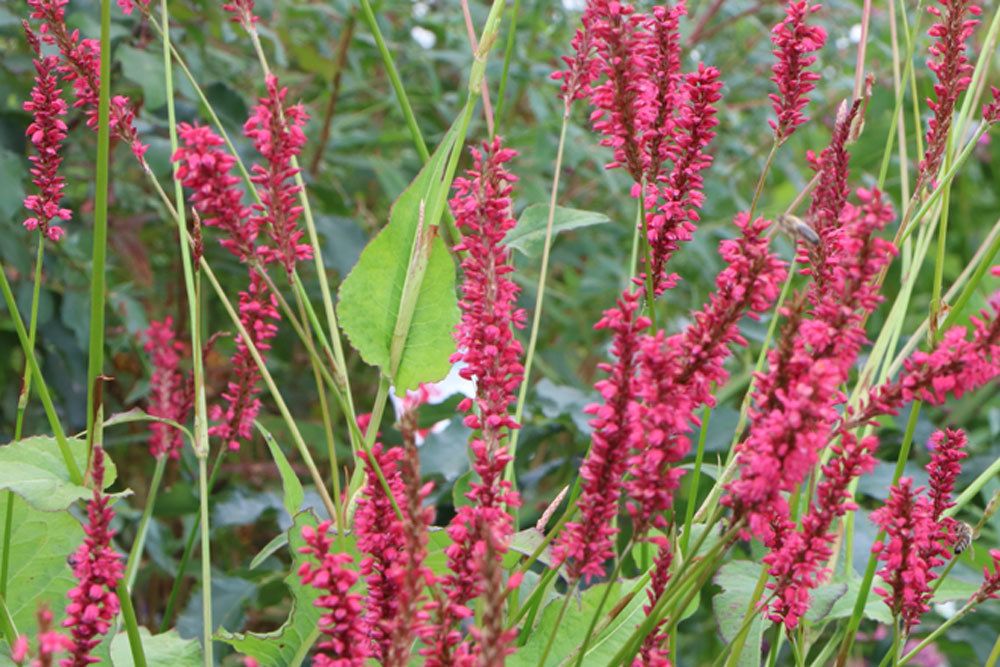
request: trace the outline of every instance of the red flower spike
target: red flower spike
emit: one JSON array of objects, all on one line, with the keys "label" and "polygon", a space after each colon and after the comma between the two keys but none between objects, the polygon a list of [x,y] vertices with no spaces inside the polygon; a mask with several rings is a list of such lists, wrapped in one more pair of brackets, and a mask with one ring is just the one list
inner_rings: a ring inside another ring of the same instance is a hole
[{"label": "red flower spike", "polygon": [[639,439],[638,406],[634,398],[641,333],[651,322],[638,314],[641,304],[641,292],[625,292],[620,297],[616,308],[607,310],[594,329],[609,329],[614,332],[612,352],[616,362],[601,364],[600,369],[609,375],[594,385],[604,401],[587,406],[586,411],[594,417],[590,422],[593,429],[591,446],[580,469],[581,492],[577,502],[580,512],[580,521],[567,523],[557,539],[553,553],[556,564],[569,560],[568,574],[570,581],[603,576],[605,562],[614,555],[613,542],[616,531],[613,525],[628,465],[628,451]]},{"label": "red flower spike", "polygon": [[987,124],[992,125],[1000,122],[1000,88],[991,85],[991,101],[983,106],[982,112],[983,120]]},{"label": "red flower spike", "polygon": [[111,544],[114,533],[110,527],[114,514],[108,497],[103,494],[105,454],[101,446],[94,446],[90,475],[93,487],[93,495],[87,506],[87,522],[83,529],[86,536],[83,543],[70,558],[77,584],[66,594],[70,601],[66,608],[66,618],[62,625],[70,630],[72,641],[71,656],[60,661],[61,667],[83,667],[100,661],[90,653],[101,643],[102,636],[107,634],[119,611],[119,601],[115,590],[123,575],[122,556],[115,551]]},{"label": "red flower spike", "polygon": [[762,217],[751,223],[743,213],[735,220],[743,236],[721,242],[719,252],[728,265],[716,278],[716,291],[703,309],[693,314],[691,324],[681,333],[666,338],[662,331],[642,338],[634,395],[638,399],[637,418],[642,436],[636,439],[629,460],[628,507],[636,536],[643,536],[652,527],[662,528],[682,471],[674,467],[690,450],[688,434],[699,422],[695,412],[704,405],[714,405],[713,386],[722,386],[729,379],[724,364],[730,353],[730,344],[745,345],[737,324],[746,312],[751,318],[769,309],[777,297],[786,274],[785,264],[769,252],[769,241],[765,233],[768,224]]},{"label": "red flower spike", "polygon": [[255,245],[258,232],[256,226],[248,221],[250,209],[242,204],[243,193],[239,186],[240,178],[231,173],[237,160],[223,148],[224,140],[207,127],[182,123],[177,126],[181,144],[171,159],[178,164],[176,176],[183,186],[192,190],[191,201],[194,208],[200,214],[205,225],[218,228],[225,235],[220,244],[244,262],[256,255]]},{"label": "red flower spike", "polygon": [[1000,549],[994,549],[989,552],[992,562],[993,571],[991,572],[988,566],[984,568],[984,580],[979,590],[970,599],[974,600],[978,603],[982,603],[988,599],[1000,597]]},{"label": "red flower spike", "polygon": [[772,527],[775,537],[772,549],[763,559],[772,580],[767,587],[774,592],[774,600],[767,612],[769,619],[792,630],[809,608],[810,591],[819,585],[826,573],[824,567],[832,555],[832,547],[836,542],[836,535],[830,531],[837,519],[856,509],[850,489],[852,481],[871,471],[876,463],[873,454],[879,443],[875,436],[870,436],[859,441],[851,431],[841,430],[837,441],[831,446],[832,456],[822,469],[822,481],[817,485],[816,500],[811,503],[799,529],[792,521],[776,517]]},{"label": "red flower spike", "polygon": [[944,517],[943,513],[954,505],[951,495],[954,489],[956,480],[961,473],[961,461],[968,456],[966,451],[967,437],[964,431],[947,429],[933,434],[927,447],[931,450],[931,460],[926,468],[929,478],[929,494],[933,508],[932,517],[939,522],[949,535],[949,542],[953,541],[956,521],[950,517]]},{"label": "red flower spike", "polygon": [[[360,563],[360,573],[365,578],[367,589],[366,612],[363,619],[373,658],[384,659],[388,652],[389,639],[395,630],[401,611],[410,602],[404,598],[404,579],[408,565],[403,547],[405,541],[403,521],[397,516],[393,503],[402,510],[405,505],[403,482],[398,466],[403,450],[399,448],[384,450],[381,444],[375,443],[370,456],[365,452],[360,453],[365,465],[365,484],[356,511],[354,529],[359,550],[366,554]],[[392,495],[392,500],[387,494],[374,468],[378,465]]]},{"label": "red flower spike", "polygon": [[297,572],[303,585],[315,587],[323,593],[313,604],[324,611],[318,625],[323,637],[317,645],[313,663],[318,667],[364,667],[370,655],[362,618],[362,596],[351,591],[359,576],[351,567],[353,560],[349,553],[331,553],[332,542],[328,535],[332,522],[324,521],[315,528],[306,525],[302,530],[302,536],[307,544],[299,550],[317,562],[305,561]]},{"label": "red flower spike", "polygon": [[286,105],[287,89],[279,86],[275,75],[269,75],[266,82],[267,96],[260,99],[244,126],[244,134],[253,141],[254,145],[264,160],[264,164],[253,164],[251,180],[258,187],[261,203],[252,205],[254,213],[251,220],[253,228],[267,235],[271,243],[258,246],[257,253],[266,263],[279,262],[290,276],[297,261],[312,258],[312,247],[302,241],[304,234],[298,227],[298,219],[303,210],[297,201],[301,188],[294,182],[299,171],[293,164],[306,140],[302,128],[309,118],[301,104]]},{"label": "red flower spike", "polygon": [[[193,404],[193,388],[180,367],[181,359],[187,355],[188,347],[176,338],[173,319],[169,316],[162,321],[152,321],[144,334],[144,350],[149,354],[153,372],[149,382],[150,390],[148,411],[151,416],[167,419],[183,424],[187,419]],[[152,422],[150,426],[149,450],[153,457],[167,456],[175,460],[179,458],[184,443],[183,434],[179,429],[161,422]]]},{"label": "red flower spike", "polygon": [[[260,371],[241,334],[236,341],[236,351],[231,360],[233,378],[222,395],[225,405],[214,405],[210,411],[210,418],[222,421],[208,430],[209,435],[221,438],[232,451],[238,450],[242,441],[251,438],[253,422],[260,410]],[[259,273],[251,270],[248,290],[240,293],[239,313],[241,321],[262,358],[270,347],[269,341],[277,334],[277,323],[280,319],[276,299]]]},{"label": "red flower spike", "polygon": [[[646,208],[654,290],[657,295],[672,286],[674,278],[665,272],[665,267],[682,242],[689,241],[700,217],[699,212],[704,200],[702,172],[712,164],[712,158],[707,152],[707,147],[716,135],[714,129],[718,124],[716,104],[720,99],[723,83],[717,68],[700,65],[697,72],[686,75],[680,96],[684,100],[669,142],[662,141],[673,163],[670,173],[656,180],[647,179]],[[656,163],[656,156],[648,162]]]},{"label": "red flower spike", "polygon": [[838,415],[835,407],[845,399],[840,390],[866,341],[864,321],[880,302],[876,279],[896,251],[893,245],[873,235],[892,219],[892,211],[882,202],[879,191],[857,191],[862,205],[845,207],[839,222],[840,230],[834,239],[823,280],[813,280],[807,296],[813,308],[813,318],[805,318],[805,303],[800,299],[787,311],[781,346],[769,353],[769,370],[759,375],[750,414],[753,426],[747,439],[738,445],[740,478],[729,484],[724,503],[749,519],[750,531],[768,544],[773,537],[773,525],[781,525],[788,511],[783,492],[790,492],[806,478],[818,460],[818,453],[830,440]]},{"label": "red flower spike", "polygon": [[809,6],[808,0],[790,0],[786,8],[786,17],[772,29],[771,35],[776,61],[772,68],[773,74],[772,81],[778,86],[778,94],[769,94],[777,119],[769,121],[778,142],[786,140],[806,119],[802,112],[808,102],[808,95],[815,87],[815,82],[820,79],[820,75],[807,69],[817,60],[816,56],[810,54],[820,50],[826,42],[826,33],[822,27],[807,24],[807,18],[820,9],[820,5]]},{"label": "red flower spike", "polygon": [[35,55],[33,62],[36,73],[30,99],[24,103],[23,109],[32,115],[32,121],[27,129],[26,134],[36,153],[30,156],[32,181],[39,193],[25,196],[24,207],[32,213],[23,223],[27,230],[39,229],[43,235],[53,241],[58,241],[65,232],[56,222],[71,219],[71,210],[60,206],[66,179],[59,175],[59,168],[63,159],[60,152],[67,133],[67,126],[63,119],[67,112],[67,106],[58,83],[59,59],[56,55],[41,56],[39,38],[33,32],[26,20],[22,24],[28,41]]},{"label": "red flower spike", "polygon": [[872,521],[886,532],[889,541],[876,543],[872,548],[879,560],[886,564],[877,572],[889,588],[875,587],[874,591],[880,595],[895,615],[901,618],[907,630],[919,623],[920,617],[929,610],[929,602],[934,595],[930,583],[938,577],[932,568],[945,563],[949,555],[938,523],[933,514],[933,504],[926,496],[920,495],[921,488],[914,489],[910,478],[902,478],[890,490],[890,496],[885,506],[874,511],[871,515]]},{"label": "red flower spike", "polygon": [[[44,606],[40,606],[36,614],[38,629],[35,658],[30,663],[31,667],[51,667],[57,654],[73,649],[75,643],[69,637],[51,629],[54,615]],[[30,643],[26,636],[21,635],[17,637],[11,649],[10,656],[13,662],[18,665],[24,665],[30,654]]]},{"label": "red flower spike", "polygon": [[979,22],[976,18],[981,12],[980,7],[970,0],[936,0],[941,7],[931,6],[926,10],[938,20],[927,33],[936,40],[930,48],[931,57],[927,64],[937,79],[934,88],[934,99],[928,98],[927,103],[933,112],[926,138],[926,150],[918,170],[918,183],[923,184],[936,177],[947,146],[948,136],[958,98],[969,86],[973,69],[966,54],[966,42]]},{"label": "red flower spike", "polygon": [[254,12],[255,5],[254,0],[233,0],[233,1],[222,5],[223,9],[231,14],[231,21],[239,24],[248,32],[255,30],[259,18]]},{"label": "red flower spike", "polygon": [[[650,540],[659,548],[651,571],[650,586],[647,592],[647,604],[642,608],[647,617],[659,599],[664,593],[670,578],[670,568],[673,558],[673,552],[669,542],[664,536]],[[663,619],[647,634],[636,657],[633,661],[632,667],[670,667],[671,663],[669,659],[669,635],[660,631],[667,619]]]},{"label": "red flower spike", "polygon": [[[98,109],[100,82],[100,43],[93,39],[80,39],[78,30],[69,31],[65,22],[65,10],[68,0],[28,0],[32,18],[40,21],[39,33],[43,42],[54,45],[58,48],[62,61],[58,68],[64,81],[71,82],[76,99],[73,106],[85,110],[87,126],[96,132],[98,125]],[[145,165],[144,155],[148,147],[140,142],[134,124],[135,112],[128,97],[114,95],[110,101],[110,124],[111,136],[127,144],[141,164]]]}]

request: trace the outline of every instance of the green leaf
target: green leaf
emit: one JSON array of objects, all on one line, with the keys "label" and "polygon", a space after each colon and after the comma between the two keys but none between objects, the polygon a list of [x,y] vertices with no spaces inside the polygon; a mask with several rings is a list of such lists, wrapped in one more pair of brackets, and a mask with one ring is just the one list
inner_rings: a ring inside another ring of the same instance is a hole
[{"label": "green leaf", "polygon": [[254,424],[263,436],[278,469],[282,481],[283,491],[283,505],[290,516],[294,516],[302,506],[305,497],[302,485],[284,454],[269,431],[258,422]]},{"label": "green leaf", "polygon": [[[37,509],[45,511],[65,510],[78,500],[91,498],[92,494],[90,489],[72,483],[55,439],[47,436],[36,436],[19,441],[0,448],[0,490],[11,490]],[[86,469],[86,444],[82,439],[73,438],[67,440],[74,459],[80,470]],[[106,457],[105,489],[114,482],[116,471],[110,458]]]},{"label": "green leaf", "polygon": [[[516,225],[507,235],[505,239],[506,244],[518,250],[528,257],[538,257],[543,249],[549,209],[548,204],[532,204],[525,208]],[[609,222],[610,218],[606,214],[563,207],[555,207],[552,231],[553,237],[561,232]]]},{"label": "green leaf", "polygon": [[[15,625],[22,634],[34,635],[36,626],[35,614],[39,604],[46,604],[55,616],[56,628],[63,617],[67,591],[77,583],[66,560],[83,541],[84,535],[80,523],[67,512],[47,512],[34,508],[15,495],[11,539],[10,568],[6,601]],[[0,494],[0,516],[5,516],[8,493]],[[4,526],[0,525],[0,544],[3,538]]]},{"label": "green leaf", "polygon": [[[154,636],[144,627],[139,627],[139,633],[148,667],[200,667],[203,661],[202,653],[199,643],[195,640],[184,640],[173,630]],[[113,667],[135,667],[126,633],[122,632],[112,640],[110,652]]]},{"label": "green leaf", "polygon": [[122,64],[122,72],[125,78],[138,86],[142,89],[145,106],[151,110],[159,109],[166,104],[166,92],[163,84],[164,78],[164,69],[162,57],[152,55],[149,51],[136,49],[128,46],[120,46],[116,53],[116,60]]},{"label": "green leaf", "polygon": [[[511,550],[527,556],[532,556],[545,539],[545,535],[533,526],[515,533],[511,538],[510,545]],[[537,560],[541,563],[551,568],[553,564],[553,560],[551,544],[549,544],[541,551]]]},{"label": "green leaf", "polygon": [[583,664],[588,667],[606,666],[625,643],[634,628],[645,617],[642,608],[646,601],[645,587],[628,597],[635,585],[635,580],[627,580],[622,583],[602,584],[589,587],[576,599],[570,602],[562,621],[556,627],[556,618],[565,598],[557,596],[544,608],[537,626],[532,630],[525,646],[506,660],[509,667],[535,667],[539,661],[551,634],[557,633],[544,667],[559,665],[578,649],[607,587],[612,586],[601,612],[603,619],[614,615],[607,627],[590,642]]},{"label": "green leaf", "polygon": [[[454,127],[414,180],[393,204],[388,223],[364,249],[357,263],[342,283],[339,293],[338,314],[347,337],[367,364],[380,367],[391,378],[399,395],[423,382],[438,381],[446,376],[451,366],[449,359],[455,348],[452,333],[459,317],[455,289],[455,266],[433,220],[434,203],[444,196],[449,185],[441,175],[456,141]],[[391,366],[393,336],[399,318],[405,315],[404,286],[411,272],[411,256],[417,251],[417,232],[422,223],[425,237],[430,238],[429,255],[419,288],[395,373]]]},{"label": "green leaf", "polygon": [[[726,643],[732,643],[739,632],[753,598],[761,570],[761,564],[754,562],[741,560],[727,563],[722,566],[714,577],[714,583],[722,588],[722,592],[713,599],[713,610],[723,638]],[[743,648],[737,664],[742,666],[751,665],[759,665],[761,661],[762,637],[764,624],[760,613],[754,612],[754,618],[747,633]]]},{"label": "green leaf", "polygon": [[302,529],[307,525],[315,527],[318,522],[311,510],[297,514],[288,534],[288,540],[292,555],[292,566],[285,582],[292,594],[292,607],[287,621],[275,631],[267,633],[232,633],[221,628],[215,638],[230,645],[239,652],[255,659],[263,667],[294,667],[300,664],[319,635],[318,626],[321,610],[313,604],[321,593],[318,589],[302,585],[296,572],[307,557],[298,551],[305,543],[301,535]]}]

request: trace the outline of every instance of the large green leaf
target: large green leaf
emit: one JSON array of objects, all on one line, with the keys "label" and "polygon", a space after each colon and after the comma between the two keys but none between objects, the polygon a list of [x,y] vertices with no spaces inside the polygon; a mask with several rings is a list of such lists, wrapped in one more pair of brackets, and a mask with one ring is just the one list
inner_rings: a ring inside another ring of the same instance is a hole
[{"label": "large green leaf", "polygon": [[[515,227],[508,232],[505,239],[506,244],[518,250],[528,257],[536,257],[543,251],[549,208],[548,204],[533,204],[524,209]],[[552,231],[553,237],[561,232],[609,222],[608,216],[601,213],[563,207],[555,207]]]},{"label": "large green leaf", "polygon": [[[456,149],[454,127],[424,167],[393,205],[388,223],[364,249],[357,263],[342,283],[339,293],[338,316],[350,342],[368,364],[379,367],[393,380],[397,393],[417,387],[420,383],[440,380],[447,375],[454,346],[452,331],[458,320],[454,264],[443,241],[437,234],[436,220],[430,219],[435,202],[441,200],[450,185],[442,175],[451,152]],[[404,286],[411,272],[411,256],[417,251],[417,230],[422,226],[431,246],[395,374],[391,366],[391,351],[394,332],[401,314]]]},{"label": "large green leaf", "polygon": [[[139,631],[145,657],[148,667],[199,667],[203,662],[201,647],[197,640],[184,640],[173,630],[154,636],[144,627],[140,627]],[[112,640],[110,651],[113,667],[135,667],[127,635],[123,631]]]},{"label": "large green leaf", "polygon": [[229,644],[237,651],[255,659],[263,667],[294,667],[302,662],[319,633],[318,624],[322,612],[313,604],[320,594],[318,589],[300,584],[297,572],[306,557],[298,552],[305,544],[300,532],[307,525],[315,527],[317,523],[315,515],[308,511],[297,514],[287,534],[292,555],[292,566],[285,582],[292,594],[292,607],[288,618],[284,624],[275,631],[267,633],[232,633],[222,629],[216,635],[219,640]]},{"label": "large green leaf", "polygon": [[[761,570],[761,565],[755,562],[740,560],[724,564],[715,575],[714,583],[722,588],[722,592],[713,599],[713,610],[723,638],[726,643],[733,642],[741,628],[753,596]],[[764,624],[762,617],[759,612],[754,612],[754,619],[751,623],[737,664],[741,666],[759,665],[761,661],[762,639]]]},{"label": "large green leaf", "polygon": [[[38,436],[21,440],[0,448],[0,490],[11,490],[39,510],[48,511],[65,510],[78,500],[90,498],[93,494],[90,489],[72,483],[55,439],[47,436]],[[86,469],[86,443],[80,439],[69,439],[68,444],[80,470]],[[114,482],[116,472],[113,463],[106,456],[105,488]]]},{"label": "large green leaf", "polygon": [[[67,559],[83,540],[83,531],[78,521],[66,512],[44,512],[32,507],[15,495],[11,539],[10,568],[6,601],[16,626],[21,633],[34,636],[36,625],[35,613],[39,605],[44,604],[52,611],[58,624],[64,615],[67,591],[76,583]],[[5,516],[8,494],[4,493],[0,495],[0,516]],[[0,525],[0,544],[4,535],[4,526]]]},{"label": "large green leaf", "polygon": [[514,655],[507,658],[509,667],[533,667],[538,664],[552,633],[557,633],[544,667],[559,665],[569,656],[575,654],[581,643],[607,587],[612,586],[601,612],[603,620],[613,615],[609,623],[590,643],[583,664],[587,667],[604,667],[611,664],[611,660],[624,645],[636,627],[644,618],[643,605],[647,602],[646,588],[641,588],[628,598],[636,582],[632,580],[627,580],[622,583],[600,584],[587,589],[575,600],[571,600],[562,621],[557,624],[559,609],[563,604],[563,596],[555,597],[545,608],[537,625],[531,632],[528,642]]}]

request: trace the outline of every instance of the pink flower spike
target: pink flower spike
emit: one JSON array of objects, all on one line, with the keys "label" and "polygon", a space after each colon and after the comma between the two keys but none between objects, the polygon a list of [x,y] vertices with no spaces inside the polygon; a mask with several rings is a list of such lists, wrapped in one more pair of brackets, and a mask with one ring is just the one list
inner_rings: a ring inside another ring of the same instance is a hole
[{"label": "pink flower spike", "polygon": [[972,598],[978,603],[982,603],[988,599],[1000,597],[1000,549],[994,549],[989,552],[992,562],[993,572],[988,567],[984,568],[984,579],[979,590]]},{"label": "pink flower spike", "polygon": [[[236,343],[236,351],[232,358],[232,377],[222,395],[226,407],[217,404],[211,408],[211,418],[222,422],[209,429],[209,436],[220,437],[232,451],[238,450],[242,441],[251,438],[253,422],[260,410],[260,371],[242,335],[238,335]],[[257,271],[251,271],[248,290],[240,293],[239,309],[241,322],[262,358],[270,347],[269,341],[277,334],[277,323],[280,319],[276,298],[270,292],[265,281]]]},{"label": "pink flower spike", "polygon": [[267,93],[253,109],[250,117],[244,125],[244,134],[252,140],[265,163],[253,165],[251,180],[258,187],[261,203],[252,205],[254,213],[251,222],[254,229],[264,232],[270,239],[270,245],[260,245],[256,252],[266,263],[279,262],[291,276],[297,261],[312,258],[312,247],[302,241],[304,234],[298,227],[298,220],[303,210],[298,201],[301,188],[294,181],[300,170],[293,164],[307,140],[302,129],[309,118],[301,104],[286,106],[287,88],[280,87],[275,75],[268,75],[266,83]]},{"label": "pink flower spike", "polygon": [[587,406],[586,411],[593,416],[591,423],[593,430],[591,446],[580,469],[581,491],[578,501],[580,520],[568,523],[557,539],[554,554],[555,563],[570,561],[568,572],[570,581],[576,581],[583,577],[591,578],[604,576],[604,563],[614,555],[613,540],[617,532],[613,520],[618,511],[618,503],[624,484],[624,476],[628,466],[628,452],[639,436],[638,405],[635,401],[636,377],[641,332],[650,325],[650,320],[638,314],[641,304],[641,292],[625,292],[620,297],[616,308],[607,310],[594,328],[611,330],[614,334],[612,352],[615,362],[602,364],[598,367],[609,376],[594,385],[604,401]]},{"label": "pink flower spike", "polygon": [[23,222],[28,231],[37,229],[47,238],[57,242],[65,232],[57,223],[71,219],[71,210],[60,206],[66,179],[59,175],[59,169],[63,159],[61,154],[62,144],[67,135],[67,126],[63,119],[68,110],[58,81],[59,61],[56,55],[41,56],[39,38],[33,32],[26,20],[22,24],[28,41],[35,55],[33,62],[36,73],[30,99],[23,104],[24,110],[32,114],[32,121],[27,129],[26,134],[36,153],[30,156],[32,180],[39,193],[25,196],[24,206],[33,214]]},{"label": "pink flower spike", "polygon": [[889,588],[874,588],[897,617],[901,618],[907,629],[919,623],[920,617],[928,611],[933,592],[930,584],[938,575],[931,569],[946,562],[949,553],[943,542],[939,526],[933,515],[933,505],[927,497],[920,494],[921,488],[914,489],[910,478],[902,478],[890,490],[890,495],[886,505],[871,513],[871,520],[886,532],[889,542],[877,542],[872,549],[885,564],[878,573]]},{"label": "pink flower spike", "polygon": [[223,9],[231,14],[231,21],[239,24],[248,32],[254,31],[259,18],[254,12],[255,5],[254,0],[233,0],[233,1],[222,5]]},{"label": "pink flower spike", "polygon": [[942,521],[949,530],[953,528],[955,520],[941,515],[954,504],[951,497],[956,481],[961,472],[961,461],[969,455],[964,451],[968,441],[965,431],[947,429],[933,434],[927,447],[931,450],[931,460],[926,469],[929,476],[929,493],[933,506],[933,517],[937,520]]},{"label": "pink flower spike", "polygon": [[982,114],[984,122],[991,125],[1000,122],[1000,89],[995,86],[991,86],[991,101],[983,106]]},{"label": "pink flower spike", "polygon": [[66,608],[66,618],[62,625],[70,630],[73,644],[70,657],[60,662],[61,667],[84,667],[98,661],[90,652],[100,644],[103,635],[107,634],[119,611],[119,601],[115,590],[123,575],[122,556],[115,551],[111,544],[114,533],[110,528],[114,513],[110,506],[110,500],[103,492],[105,454],[101,447],[95,445],[90,473],[93,495],[87,506],[87,524],[83,527],[86,537],[71,559],[77,583],[67,594],[70,601]]},{"label": "pink flower spike", "polygon": [[231,173],[236,163],[235,157],[222,148],[224,141],[208,127],[183,123],[177,125],[181,144],[171,158],[177,165],[176,177],[184,186],[192,191],[191,202],[196,211],[201,214],[203,223],[207,226],[219,228],[225,236],[219,244],[245,262],[256,255],[255,245],[258,231],[248,220],[250,209],[242,204],[243,193],[239,186],[240,179]]},{"label": "pink flower spike", "polygon": [[[144,335],[144,350],[149,354],[153,372],[150,378],[150,390],[148,411],[151,416],[167,419],[184,424],[193,405],[193,387],[179,367],[182,359],[187,353],[187,346],[176,338],[173,319],[169,316],[160,322],[152,320]],[[165,455],[174,460],[179,458],[184,442],[183,433],[174,427],[160,422],[152,422],[150,426],[149,450],[152,456],[156,458]]]},{"label": "pink flower spike", "polygon": [[815,87],[815,82],[820,79],[820,75],[806,69],[816,61],[816,56],[810,54],[820,50],[826,42],[826,33],[821,27],[807,24],[807,18],[820,9],[820,5],[809,6],[808,0],[790,0],[786,8],[786,17],[772,29],[771,37],[776,61],[772,68],[774,75],[772,79],[778,87],[778,94],[769,94],[777,119],[769,121],[778,142],[786,140],[806,119],[802,112],[808,102],[808,95]]},{"label": "pink flower spike", "polygon": [[324,636],[317,645],[313,663],[318,667],[363,667],[370,656],[362,619],[363,604],[361,595],[350,592],[359,577],[351,567],[353,560],[349,553],[331,553],[332,542],[328,534],[332,522],[324,521],[315,528],[306,525],[302,530],[302,537],[307,544],[299,550],[312,559],[301,564],[298,574],[303,585],[312,586],[323,593],[313,604],[324,611],[317,625]]},{"label": "pink flower spike", "polygon": [[[384,660],[388,653],[389,640],[396,628],[402,609],[410,603],[404,597],[404,580],[408,565],[403,547],[405,541],[403,521],[396,515],[396,509],[406,507],[403,483],[398,464],[404,450],[397,448],[384,450],[381,444],[376,443],[372,448],[370,457],[366,452],[360,453],[365,465],[365,484],[362,488],[362,496],[357,505],[354,528],[359,550],[365,554],[360,563],[360,573],[365,579],[367,587],[366,611],[363,621],[373,657]],[[391,498],[386,492],[376,471],[377,465],[391,493]]]},{"label": "pink flower spike", "polygon": [[918,184],[925,184],[936,177],[946,148],[953,115],[959,97],[969,86],[973,69],[966,54],[966,42],[979,22],[976,18],[982,11],[972,0],[935,0],[942,7],[930,6],[926,11],[939,20],[928,30],[928,35],[936,40],[930,48],[931,57],[927,64],[937,79],[934,88],[934,99],[927,99],[928,105],[933,112],[926,137],[926,150],[918,170]]}]

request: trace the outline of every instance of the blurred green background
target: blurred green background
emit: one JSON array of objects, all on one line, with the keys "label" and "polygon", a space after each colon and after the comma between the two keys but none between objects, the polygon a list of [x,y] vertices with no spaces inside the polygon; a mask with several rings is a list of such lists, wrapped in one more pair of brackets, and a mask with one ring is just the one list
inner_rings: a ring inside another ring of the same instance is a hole
[{"label": "blurred green background", "polygon": [[[264,47],[284,86],[312,115],[302,160],[328,269],[337,281],[349,271],[367,240],[385,223],[391,203],[421,166],[375,45],[355,2],[265,2],[257,4]],[[556,240],[539,347],[518,455],[523,525],[530,525],[564,485],[571,483],[589,441],[584,413],[608,340],[591,326],[624,285],[635,205],[624,174],[602,169],[610,155],[589,129],[586,109],[578,103],[570,126],[559,203],[603,214],[611,222],[563,234]],[[683,24],[685,70],[702,61],[720,68],[725,83],[701,226],[672,264],[683,279],[663,300],[660,323],[676,332],[708,297],[718,268],[717,242],[733,234],[733,214],[746,209],[770,142],[770,26],[782,18],[782,4],[770,0],[692,1]],[[127,149],[118,145],[112,156],[107,373],[115,377],[105,390],[109,413],[143,404],[150,369],[138,338],[150,319],[169,315],[186,327],[183,284],[175,230]],[[494,106],[502,105],[497,132],[520,154],[511,166],[520,179],[514,194],[516,209],[547,202],[562,112],[557,84],[549,79],[579,22],[581,1],[521,0],[504,96],[497,98],[510,27],[509,12],[486,73]],[[66,152],[67,203],[74,213],[64,241],[47,249],[39,315],[38,351],[67,431],[83,430],[95,138],[72,110]],[[279,555],[250,571],[249,560],[289,521],[280,508],[277,474],[261,441],[226,458],[213,506],[213,530],[218,537],[216,595],[227,629],[269,629],[279,624],[288,610]],[[459,3],[393,0],[375,7],[425,138],[432,149],[461,107],[471,55]],[[23,195],[31,191],[24,131],[30,119],[20,106],[30,91],[33,67],[19,23],[29,12],[23,1],[1,0],[0,22],[0,255],[27,317],[36,236],[23,230]],[[838,104],[851,95],[860,27],[860,2],[831,0],[817,16],[830,35],[818,64],[822,77],[807,112],[810,119],[779,152],[759,209],[769,218],[784,210],[811,178],[805,152],[826,146]],[[235,137],[263,85],[250,42],[217,3],[172,1],[173,41]],[[169,182],[169,148],[160,40],[137,13],[127,17],[115,10],[113,24],[113,91],[141,103],[137,128],[150,147],[148,158],[162,184]],[[196,505],[190,452],[169,471],[150,538],[151,561],[139,576],[139,622],[157,624]],[[1000,215],[998,140],[980,145],[953,188],[944,285],[957,278]],[[851,187],[874,185],[885,149],[893,105],[892,52],[886,3],[875,3],[866,66],[875,81],[864,133],[852,148]],[[1000,391],[992,386],[920,416],[918,444],[942,425],[961,425],[969,430],[972,452],[962,479],[969,480],[1000,455]],[[325,460],[321,421],[303,350],[287,329],[279,337],[268,363],[317,456]],[[119,503],[122,537],[128,545],[152,467],[141,426],[110,430],[107,445],[134,497]],[[739,350],[729,366],[733,377],[708,428],[709,462],[728,449],[739,404],[768,321],[743,323],[751,347]],[[464,479],[465,431],[457,422],[424,444],[424,472],[436,481],[439,522],[452,513],[452,484]],[[24,359],[6,311],[0,315],[0,441],[11,437]],[[954,665],[982,661],[994,639],[973,627],[999,627],[998,605],[989,605],[972,620],[950,631],[940,644]],[[708,594],[695,614],[679,627],[682,637],[680,664],[699,664],[720,647]],[[927,315],[933,266],[928,262],[919,278],[904,332],[912,332]],[[208,255],[233,295],[242,286],[243,269],[209,237]],[[71,0],[67,21],[88,37],[98,36],[98,4],[90,0]],[[358,404],[368,406],[375,394],[376,374],[353,355],[349,361]],[[187,81],[175,70],[178,120],[207,119]],[[914,58],[923,124],[931,83],[924,65],[928,43],[924,18]],[[207,359],[210,388],[222,390],[233,340],[223,339]],[[515,255],[524,307],[534,304],[539,259]],[[892,472],[888,463],[860,483],[867,508],[883,498]],[[906,413],[883,429],[880,458],[894,462]],[[197,597],[191,597],[178,620],[182,633],[195,636],[199,622]],[[955,577],[974,576],[986,558],[986,546],[965,555]],[[856,561],[862,563],[875,531],[860,517]],[[886,187],[899,210],[899,167],[894,151]],[[917,134],[908,95],[906,128],[912,175]],[[26,434],[48,429],[38,402],[31,403]],[[222,308],[208,300],[208,330],[228,328]],[[907,473],[920,478],[928,453],[916,446]],[[283,428],[266,399],[264,421],[284,445]],[[1000,544],[1000,524],[995,516],[979,543]],[[968,306],[978,311],[999,280],[990,279]],[[423,418],[452,418],[454,399]],[[473,19],[481,26],[489,5],[473,0]],[[478,113],[469,140],[484,139],[486,127]],[[890,298],[899,284],[898,262],[885,285]],[[1000,486],[994,479],[976,502],[978,509]],[[395,438],[390,414],[382,426],[387,442]],[[677,503],[681,511],[691,498],[685,483]],[[905,3],[911,25],[918,14],[914,2]],[[243,140],[238,149],[251,159],[252,147]],[[781,238],[781,253],[790,258],[792,247]]]}]

